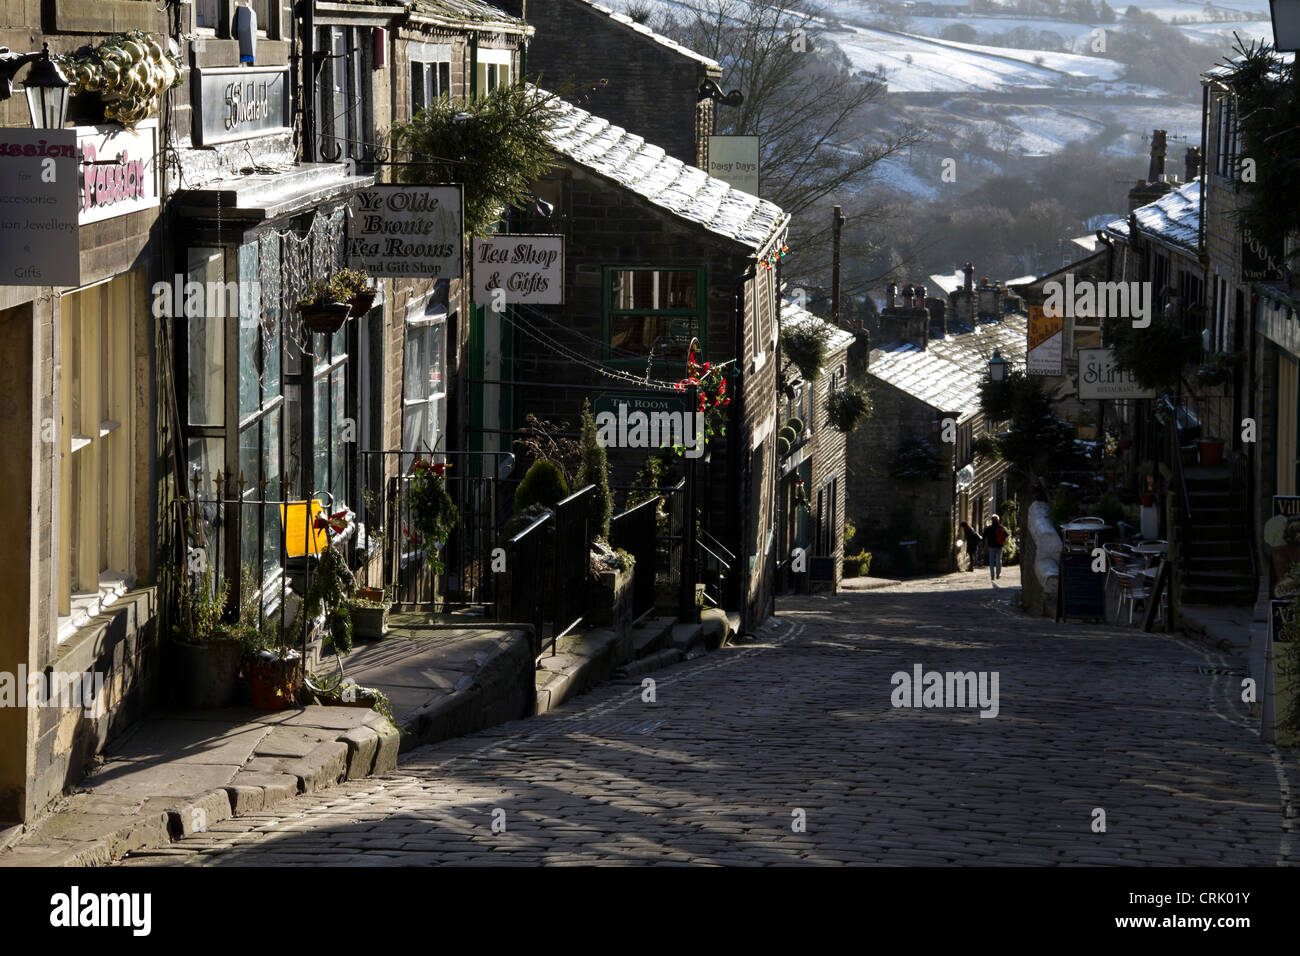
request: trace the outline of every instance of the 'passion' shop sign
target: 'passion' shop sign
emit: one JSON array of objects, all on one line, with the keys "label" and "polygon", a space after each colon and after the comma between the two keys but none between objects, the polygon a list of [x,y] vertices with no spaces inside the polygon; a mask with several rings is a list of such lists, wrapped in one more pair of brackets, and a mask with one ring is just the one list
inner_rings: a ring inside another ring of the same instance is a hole
[{"label": "'passion' shop sign", "polygon": [[114,126],[77,128],[78,146],[81,154],[79,223],[83,225],[158,206],[160,202],[158,182],[158,120],[142,122],[133,132]]},{"label": "'passion' shop sign", "polygon": [[498,302],[542,305],[563,304],[564,280],[564,260],[563,237],[556,235],[501,235],[473,241],[474,301],[482,306]]},{"label": "'passion' shop sign", "polygon": [[462,274],[463,197],[461,185],[419,186],[383,184],[373,186],[357,194],[353,202],[346,249],[347,264],[353,268],[363,268],[376,277],[457,278]]}]

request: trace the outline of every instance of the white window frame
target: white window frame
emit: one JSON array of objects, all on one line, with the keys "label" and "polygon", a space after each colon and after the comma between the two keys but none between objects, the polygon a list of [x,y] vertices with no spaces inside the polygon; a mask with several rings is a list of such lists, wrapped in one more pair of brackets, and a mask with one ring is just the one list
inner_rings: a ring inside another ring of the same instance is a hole
[{"label": "white window frame", "polygon": [[[132,582],[130,561],[133,523],[132,408],[134,377],[133,320],[143,305],[144,274],[139,270],[62,295],[60,307],[60,333],[63,356],[59,380],[60,428],[58,559],[58,641],[62,642],[123,595]],[[71,589],[75,570],[78,590]],[[74,569],[73,544],[77,545]]]},{"label": "white window frame", "polygon": [[[410,43],[408,47],[411,75],[408,80],[411,84],[410,112],[412,116],[441,96],[452,96],[451,65],[453,61],[453,48],[450,44]],[[417,97],[414,72],[419,71],[420,90]],[[441,72],[445,66],[446,72],[444,88]]]},{"label": "white window frame", "polygon": [[[484,96],[496,86],[513,83],[513,50],[508,50],[480,48],[477,52],[476,60],[477,96]],[[490,77],[493,83],[488,83]]]},{"label": "white window frame", "polygon": [[[448,307],[440,302],[435,303],[430,296],[419,299],[408,308],[405,322],[408,329],[426,330],[439,325],[443,326],[443,339],[441,355],[435,358],[441,365],[441,391],[422,397],[412,397],[408,395],[406,378],[408,358],[406,352],[412,337],[408,334],[405,341],[402,369],[402,419],[401,423],[402,443],[406,444],[408,414],[420,406],[426,406],[429,417],[425,420],[434,422],[434,433],[430,448],[436,452],[446,433],[447,391],[447,334],[451,326]],[[403,468],[409,467],[408,463],[403,463]],[[425,450],[421,448],[408,450]]]}]

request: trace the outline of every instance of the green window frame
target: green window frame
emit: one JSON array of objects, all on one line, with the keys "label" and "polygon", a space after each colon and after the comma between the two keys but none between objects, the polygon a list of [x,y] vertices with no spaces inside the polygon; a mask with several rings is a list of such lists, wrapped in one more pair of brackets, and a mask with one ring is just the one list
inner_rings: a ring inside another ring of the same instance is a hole
[{"label": "green window frame", "polygon": [[[658,335],[646,341],[653,328],[644,328],[635,345],[617,341],[629,334],[630,321],[641,320],[648,326],[652,322],[669,332],[674,320],[687,320],[694,328],[677,333],[678,342],[667,347],[661,345],[655,348],[655,364],[673,363],[684,365],[687,347],[692,336],[698,339],[702,355],[708,355],[707,328],[707,276],[705,267],[656,265],[652,266],[604,266],[602,270],[602,362],[617,366],[645,366],[651,347]],[[662,298],[672,299],[690,288],[688,278],[685,285],[680,279],[661,282],[656,274],[693,274],[694,303],[680,307],[662,304]],[[648,289],[653,300],[650,307],[623,307],[618,300],[644,293]],[[629,281],[618,277],[632,274],[633,289],[616,288],[616,281]],[[636,274],[646,274],[651,277],[649,287],[637,281]],[[628,350],[643,349],[639,355],[628,355]]]}]

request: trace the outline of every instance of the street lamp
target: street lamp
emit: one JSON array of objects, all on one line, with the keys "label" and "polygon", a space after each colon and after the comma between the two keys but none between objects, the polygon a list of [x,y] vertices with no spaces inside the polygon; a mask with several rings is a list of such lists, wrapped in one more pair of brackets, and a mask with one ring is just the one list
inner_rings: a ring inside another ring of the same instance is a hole
[{"label": "street lamp", "polygon": [[24,65],[33,64],[24,83],[32,125],[35,129],[60,129],[65,125],[69,96],[69,85],[58,66],[52,59],[46,42],[42,51],[23,54],[12,53],[7,47],[0,47],[0,100],[9,99],[13,92],[12,82],[16,74]]},{"label": "street lamp", "polygon": [[1300,52],[1300,0],[1270,0],[1273,31],[1275,40],[1274,49],[1279,52]]},{"label": "street lamp", "polygon": [[988,364],[990,380],[995,383],[1002,382],[1005,376],[1005,368],[1006,364],[998,349],[995,348]]}]

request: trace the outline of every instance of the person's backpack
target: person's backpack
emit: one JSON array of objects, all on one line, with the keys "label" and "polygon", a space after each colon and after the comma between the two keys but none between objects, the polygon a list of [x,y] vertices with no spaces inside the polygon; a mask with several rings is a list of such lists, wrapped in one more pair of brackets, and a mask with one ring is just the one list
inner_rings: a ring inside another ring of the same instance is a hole
[{"label": "person's backpack", "polygon": [[994,538],[996,545],[1000,547],[1004,545],[1007,539],[1007,533],[1005,527],[999,524],[995,529]]}]

